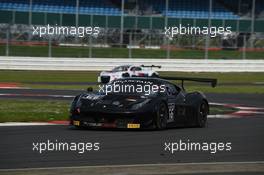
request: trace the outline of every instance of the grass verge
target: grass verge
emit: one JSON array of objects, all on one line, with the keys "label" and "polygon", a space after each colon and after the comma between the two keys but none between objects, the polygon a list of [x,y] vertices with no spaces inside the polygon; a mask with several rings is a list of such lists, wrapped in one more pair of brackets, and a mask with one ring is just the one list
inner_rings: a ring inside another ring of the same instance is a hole
[{"label": "grass verge", "polygon": [[[49,100],[28,100],[10,99],[6,99],[4,100],[0,100],[0,122],[37,122],[42,121],[44,122],[56,120],[67,120],[69,116],[69,112],[68,112],[70,105],[69,101]],[[236,111],[234,108],[228,108],[220,106],[211,106],[210,109],[210,114],[214,115],[215,114],[223,114],[230,113]]]},{"label": "grass verge", "polygon": [[44,121],[61,120],[65,120],[67,119],[69,115],[68,111],[70,104],[68,101],[42,100],[28,100],[10,99],[6,99],[4,100],[0,100],[1,105],[0,106],[0,122],[23,122]]},{"label": "grass verge", "polygon": [[[16,82],[21,83],[22,86],[26,87],[46,89],[85,89],[90,85],[84,85],[88,82],[96,82],[99,72],[93,71],[18,71],[2,70],[0,73],[0,82]],[[185,87],[189,91],[194,91],[196,90],[208,93],[264,93],[264,85],[257,85],[257,83],[264,83],[264,73],[196,73],[174,72],[160,72],[161,76],[174,76],[195,77],[199,77],[218,78],[218,86],[215,88],[210,87],[209,85],[197,83],[187,82]],[[69,84],[56,84],[58,83],[71,83]],[[84,84],[77,84],[79,83],[84,83]]]}]

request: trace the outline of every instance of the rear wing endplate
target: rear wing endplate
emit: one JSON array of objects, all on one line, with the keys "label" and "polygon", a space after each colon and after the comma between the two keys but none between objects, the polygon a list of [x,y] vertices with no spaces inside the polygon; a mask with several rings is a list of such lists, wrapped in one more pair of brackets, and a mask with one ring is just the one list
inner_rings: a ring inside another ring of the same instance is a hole
[{"label": "rear wing endplate", "polygon": [[160,70],[161,66],[159,65],[141,65],[141,67],[150,68],[159,68]]}]

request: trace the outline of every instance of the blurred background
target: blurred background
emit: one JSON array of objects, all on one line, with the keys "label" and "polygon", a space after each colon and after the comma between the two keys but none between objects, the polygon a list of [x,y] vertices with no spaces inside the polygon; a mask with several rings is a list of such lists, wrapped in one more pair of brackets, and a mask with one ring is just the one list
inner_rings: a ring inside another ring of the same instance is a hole
[{"label": "blurred background", "polygon": [[[191,58],[204,59],[263,59],[264,51],[264,0],[0,0],[0,56],[20,56],[53,57],[118,58],[178,58],[187,59]],[[77,36],[57,35],[42,37],[36,35],[32,35],[33,31],[32,26],[45,26],[49,24],[52,26],[84,26],[101,27],[99,36],[92,36],[88,35],[82,38]],[[232,27],[232,35],[218,35],[214,38],[204,35],[179,35],[169,40],[164,34],[164,27],[179,26],[180,23],[184,26]]]}]

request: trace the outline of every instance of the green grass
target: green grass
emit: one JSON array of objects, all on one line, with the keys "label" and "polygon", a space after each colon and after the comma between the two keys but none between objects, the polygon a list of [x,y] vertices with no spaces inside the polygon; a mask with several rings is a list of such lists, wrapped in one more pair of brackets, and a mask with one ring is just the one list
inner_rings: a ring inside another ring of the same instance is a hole
[{"label": "green grass", "polygon": [[69,115],[68,111],[70,104],[70,103],[66,101],[42,100],[20,100],[16,99],[14,100],[10,100],[4,99],[6,100],[0,100],[0,122],[19,122],[42,121],[63,120],[67,119]]},{"label": "green grass", "polygon": [[[48,46],[10,46],[10,56],[25,56],[44,57],[48,57]],[[89,57],[89,47],[66,47],[52,46],[52,56],[55,57]],[[95,58],[128,58],[129,54],[128,49],[124,48],[92,48],[92,57]],[[167,50],[139,49],[132,49],[132,58],[166,58]],[[170,52],[171,58],[194,59],[204,59],[204,50],[175,50]],[[242,59],[242,54],[240,51],[232,50],[225,50],[221,51],[209,51],[209,59]],[[247,59],[263,59],[264,51],[252,51],[246,53]],[[0,45],[0,55],[5,55],[5,45]]]},{"label": "green grass", "polygon": [[[0,78],[1,82],[19,82],[23,83],[30,82],[96,82],[98,74],[101,72],[97,71],[38,71],[4,70],[0,70]],[[160,72],[160,76],[175,76],[194,77],[217,78],[219,83],[247,83],[260,82],[264,82],[264,73],[213,73],[209,72],[204,73],[184,72]]]},{"label": "green grass", "polygon": [[[69,116],[69,112],[68,112],[70,105],[71,104],[67,101],[45,100],[26,100],[10,99],[6,99],[4,100],[0,100],[0,122],[37,122],[41,121],[43,122],[57,120],[67,120]],[[232,112],[236,111],[232,108],[227,108],[219,106],[212,106],[210,110],[210,114],[223,114]]]},{"label": "green grass", "polygon": [[97,77],[99,74],[99,72],[95,72],[75,71],[17,71],[1,70],[0,73],[0,81],[3,82],[18,82],[22,83],[33,82],[95,82],[97,81]]},{"label": "green grass", "polygon": [[[88,85],[82,85],[74,84],[74,82],[96,82],[99,72],[93,71],[94,72],[76,71],[12,71],[7,70],[3,71],[0,71],[0,82],[16,82],[21,83],[22,86],[27,87],[36,88],[59,89],[86,89]],[[264,93],[264,86],[254,85],[254,83],[259,82],[264,82],[264,73],[195,73],[173,72],[161,72],[161,76],[176,76],[195,77],[199,77],[218,78],[218,86],[215,88],[209,87],[211,86],[205,84],[195,83],[186,82],[186,89],[190,91],[198,90],[203,92],[226,93]],[[65,85],[49,84],[51,85],[37,84],[39,82],[73,82],[73,85]],[[36,84],[32,84],[31,82],[35,82]]]}]

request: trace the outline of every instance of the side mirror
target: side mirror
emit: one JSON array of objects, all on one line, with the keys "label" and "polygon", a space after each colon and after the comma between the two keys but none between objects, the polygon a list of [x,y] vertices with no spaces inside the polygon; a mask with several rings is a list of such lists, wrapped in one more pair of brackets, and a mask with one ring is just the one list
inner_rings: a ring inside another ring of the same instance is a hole
[{"label": "side mirror", "polygon": [[87,92],[93,92],[93,88],[92,87],[88,87],[87,90]]}]

